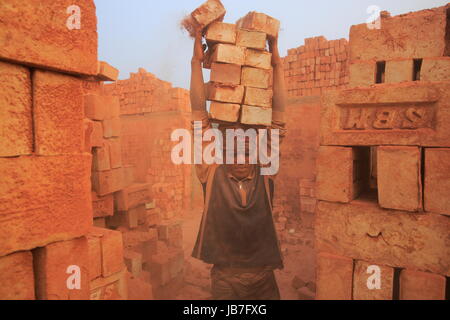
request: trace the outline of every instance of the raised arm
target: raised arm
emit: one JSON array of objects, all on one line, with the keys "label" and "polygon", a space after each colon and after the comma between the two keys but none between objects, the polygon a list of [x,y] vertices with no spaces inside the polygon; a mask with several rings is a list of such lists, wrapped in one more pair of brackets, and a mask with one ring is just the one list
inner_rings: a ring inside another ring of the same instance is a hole
[{"label": "raised arm", "polygon": [[195,39],[193,56],[191,62],[191,74],[190,95],[192,110],[193,112],[198,111],[206,111],[206,96],[205,92],[203,75],[202,70],[202,63],[204,59],[204,50],[202,42],[202,32],[197,30],[196,34]]},{"label": "raised arm", "polygon": [[269,48],[272,55],[273,77],[273,111],[284,112],[286,108],[286,95],[287,95],[284,76],[283,63],[281,58],[279,54],[278,45],[278,38],[272,37],[269,40]]}]

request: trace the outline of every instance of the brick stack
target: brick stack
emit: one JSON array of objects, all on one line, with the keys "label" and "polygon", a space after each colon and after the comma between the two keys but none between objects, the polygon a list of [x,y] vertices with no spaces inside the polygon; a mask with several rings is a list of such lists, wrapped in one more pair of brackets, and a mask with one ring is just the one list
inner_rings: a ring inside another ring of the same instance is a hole
[{"label": "brick stack", "polygon": [[[83,86],[86,78],[97,77],[100,71],[97,62],[97,41],[95,7],[93,1],[84,1],[78,5],[83,13],[83,29],[71,30],[66,23],[68,17],[67,8],[74,3],[64,0],[41,3],[7,0],[2,3],[0,14],[0,60],[9,62],[0,62],[0,136],[0,174],[2,178],[0,196],[0,299],[89,299],[89,266],[87,236],[92,224],[92,215],[90,175],[91,160],[88,125],[84,122]],[[20,23],[16,22],[18,10],[21,16]]]},{"label": "brick stack", "polygon": [[346,39],[332,40],[328,41],[324,36],[304,39],[305,44],[297,48],[288,50],[288,54],[284,59],[284,64],[285,76],[289,97],[296,97],[318,95],[329,90],[343,88],[349,83],[348,58],[348,42]]},{"label": "brick stack", "polygon": [[[350,33],[351,70],[350,81],[354,88],[326,93],[323,97],[321,133],[321,145],[318,158],[317,195],[319,201],[315,227],[317,248],[319,252],[317,262],[317,299],[400,299],[404,300],[427,299],[438,300],[446,298],[446,285],[450,272],[450,254],[448,242],[450,223],[449,189],[450,185],[450,103],[450,86],[448,48],[445,26],[449,6],[381,19],[382,29],[369,30],[365,24],[353,26]],[[370,266],[376,267],[382,287],[370,289],[366,282],[371,275]],[[393,39],[401,39],[402,46],[392,45]],[[413,62],[420,57],[422,63]]]},{"label": "brick stack", "polygon": [[[262,13],[252,12],[234,24],[224,23],[222,21],[225,11],[223,7],[213,8],[208,5],[209,1],[193,12],[192,17],[204,27],[208,50],[203,67],[211,70],[210,82],[206,84],[207,99],[211,101],[210,112],[210,117],[215,120],[234,123],[239,122],[248,125],[258,125],[267,126],[271,124],[272,118],[272,100],[273,92],[271,88],[272,76],[271,54],[266,49],[267,36],[278,36],[280,24],[277,20]],[[222,18],[217,22],[217,17]]]}]

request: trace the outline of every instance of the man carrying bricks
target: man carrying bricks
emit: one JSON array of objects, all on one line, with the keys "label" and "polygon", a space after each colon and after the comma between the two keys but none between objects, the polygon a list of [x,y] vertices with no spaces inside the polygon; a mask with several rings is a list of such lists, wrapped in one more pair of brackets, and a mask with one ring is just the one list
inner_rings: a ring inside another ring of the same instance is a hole
[{"label": "man carrying bricks", "polygon": [[[280,296],[273,270],[284,267],[272,216],[272,203],[274,188],[274,176],[262,176],[261,165],[242,164],[209,165],[203,164],[196,167],[198,177],[204,187],[205,207],[198,237],[192,256],[214,266],[211,271],[212,293],[214,300],[279,300]],[[190,94],[194,122],[201,122],[203,131],[212,127],[206,107],[206,98],[202,70],[202,64],[205,57],[202,41],[202,31],[196,31],[194,50],[192,61],[191,88]],[[278,50],[278,36],[269,36],[269,47],[272,54],[273,82],[272,125],[266,129],[278,129],[280,133],[280,142],[286,134],[284,116],[286,97],[282,62]],[[220,123],[220,130],[239,128],[246,130],[249,126],[233,123]],[[271,147],[268,152],[279,152],[279,145]],[[246,156],[248,164],[248,147],[247,145]]]}]

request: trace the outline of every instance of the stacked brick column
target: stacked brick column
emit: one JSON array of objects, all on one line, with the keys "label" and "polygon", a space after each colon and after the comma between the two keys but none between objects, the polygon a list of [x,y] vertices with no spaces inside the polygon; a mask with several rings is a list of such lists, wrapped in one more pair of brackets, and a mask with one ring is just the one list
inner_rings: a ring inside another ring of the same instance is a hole
[{"label": "stacked brick column", "polygon": [[[316,220],[317,272],[317,299],[446,299],[446,279],[450,274],[450,256],[448,239],[450,227],[449,213],[450,159],[449,97],[450,81],[446,26],[448,19],[448,6],[394,17],[383,16],[381,30],[369,30],[365,24],[353,26],[350,33],[350,89],[326,93],[322,100],[321,145],[318,158],[317,195],[319,201]],[[379,279],[381,285],[378,289],[369,288],[368,279],[372,275]]]},{"label": "stacked brick column", "polygon": [[[82,29],[73,27],[68,9],[74,5],[73,1],[55,1],[44,4],[7,0],[0,13],[0,75],[2,86],[0,93],[0,175],[2,179],[0,197],[0,228],[1,232],[0,249],[0,299],[89,299],[92,287],[90,281],[93,277],[88,240],[92,225],[91,176],[90,132],[92,128],[84,120],[84,90],[87,79],[100,78],[107,73],[97,61],[97,40],[95,7],[93,1],[83,1],[75,4],[82,13],[81,21]],[[121,260],[115,261],[114,267],[107,261],[100,262],[101,256],[98,251],[93,257],[99,259],[102,275],[110,275],[120,267]],[[121,250],[123,244],[109,241],[106,234],[102,239],[105,244],[104,250]]]}]

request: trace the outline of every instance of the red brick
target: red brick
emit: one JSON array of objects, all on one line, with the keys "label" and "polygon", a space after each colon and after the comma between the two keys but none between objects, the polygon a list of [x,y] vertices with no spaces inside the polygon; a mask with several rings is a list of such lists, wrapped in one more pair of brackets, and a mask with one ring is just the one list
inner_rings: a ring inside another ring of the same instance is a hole
[{"label": "red brick", "polygon": [[91,138],[91,147],[100,147],[102,146],[104,142],[103,133],[103,126],[101,122],[97,121],[92,121],[93,128]]},{"label": "red brick", "polygon": [[316,276],[316,283],[317,287],[316,296],[316,300],[351,300],[352,298],[353,260],[349,258],[325,253],[318,253],[317,257]]},{"label": "red brick", "polygon": [[264,108],[251,106],[243,105],[241,115],[241,123],[249,125],[253,125],[270,126],[272,122],[272,108]]},{"label": "red brick", "polygon": [[85,96],[84,97],[84,103],[85,107],[84,111],[86,117],[92,120],[101,120],[99,121],[106,119],[106,110],[107,106],[106,105],[103,101],[103,97],[100,95],[94,94],[90,94]]},{"label": "red brick", "polygon": [[34,300],[35,298],[34,278],[33,269],[33,258],[31,252],[18,252],[0,258],[0,300]]},{"label": "red brick", "polygon": [[424,203],[426,211],[448,215],[450,215],[450,199],[449,195],[450,185],[450,148],[438,148],[434,149],[428,148],[425,151],[425,170]]},{"label": "red brick", "polygon": [[35,136],[36,152],[40,155],[53,155],[75,153],[82,153],[84,150],[84,138],[83,121],[84,117],[82,81],[74,77],[67,76],[51,72],[35,71],[33,79],[33,93]]},{"label": "red brick", "polygon": [[128,250],[125,250],[124,256],[125,262],[126,265],[129,272],[135,277],[139,277],[142,271],[142,262],[143,264],[142,258],[142,254]]},{"label": "red brick", "polygon": [[241,79],[241,66],[239,65],[219,63],[212,63],[211,67],[211,71],[210,80],[213,82],[235,85],[240,85]]},{"label": "red brick", "polygon": [[86,154],[54,157],[36,157],[0,158],[0,175],[2,179],[0,186],[0,214],[3,218],[0,222],[0,256],[16,251],[27,250],[53,242],[70,239],[84,235],[87,231],[92,222],[92,214],[91,193],[89,179],[91,168],[91,156]]},{"label": "red brick", "polygon": [[445,300],[446,278],[440,275],[424,272],[408,270],[402,270],[400,276],[400,300]]},{"label": "red brick", "polygon": [[95,236],[97,235],[88,234],[87,237],[88,248],[89,260],[89,280],[96,279],[102,275],[102,256],[101,241],[101,237]]},{"label": "red brick", "polygon": [[[393,300],[393,285],[394,269],[386,266],[380,266],[375,263],[369,263],[362,261],[355,261],[355,268],[353,278],[353,300]],[[376,275],[373,270],[369,270],[370,265],[379,268],[380,288],[369,288],[368,283],[369,278]]]},{"label": "red brick", "polygon": [[93,216],[95,218],[111,216],[114,214],[114,197],[112,194],[101,197],[96,194],[97,193],[93,192],[92,193]]},{"label": "red brick", "polygon": [[93,170],[98,171],[106,171],[111,169],[110,148],[110,144],[106,141],[105,140],[102,147],[94,148],[93,151]]},{"label": "red brick", "polygon": [[149,184],[143,183],[137,183],[122,190],[115,195],[115,209],[118,211],[126,211],[130,209],[146,203],[150,201]]},{"label": "red brick", "polygon": [[198,8],[191,13],[191,15],[198,24],[202,27],[206,27],[213,22],[222,20],[226,12],[226,11],[220,0],[208,0]]},{"label": "red brick", "polygon": [[81,28],[71,30],[66,26],[71,14],[67,13],[67,9],[74,4],[71,0],[54,1],[45,3],[31,2],[25,2],[18,0],[4,0],[0,15],[0,54],[0,58],[34,66],[65,71],[72,73],[91,75],[97,75],[97,32],[96,28],[97,22],[95,5],[93,0],[84,1],[76,4],[80,8],[81,18]]},{"label": "red brick", "polygon": [[145,215],[146,212],[145,205],[142,205],[137,207],[129,209],[130,210],[116,212],[114,216],[108,217],[107,221],[107,225],[112,228],[116,228],[122,226],[124,226],[130,229],[134,229],[138,227],[138,223],[140,215]]},{"label": "red brick", "polygon": [[264,69],[271,69],[272,67],[271,62],[272,54],[269,52],[250,49],[246,49],[245,61],[245,65],[247,66]]},{"label": "red brick", "polygon": [[273,91],[270,89],[263,89],[248,87],[245,88],[245,93],[244,104],[252,106],[255,106],[268,108],[272,108],[272,103]]},{"label": "red brick", "polygon": [[93,190],[97,192],[98,195],[102,196],[110,194],[118,191],[123,188],[124,180],[123,171],[122,167],[117,169],[114,169],[106,171],[98,172],[92,172],[92,186]]},{"label": "red brick", "polygon": [[249,12],[245,17],[241,19],[235,24],[240,28],[257,31],[264,32],[273,37],[277,37],[280,27],[280,22],[277,20],[265,14],[256,12]]},{"label": "red brick", "polygon": [[240,112],[241,106],[238,104],[223,103],[217,102],[213,102],[211,103],[210,112],[211,118],[217,120],[229,122],[237,122],[239,119]]},{"label": "red brick", "polygon": [[386,83],[396,83],[400,82],[413,81],[413,60],[411,57],[410,59],[400,60],[394,60],[386,61],[385,80]]},{"label": "red brick", "polygon": [[98,64],[97,78],[100,80],[105,81],[117,81],[118,79],[119,74],[119,70],[113,67],[106,62],[102,61],[99,61]]},{"label": "red brick", "polygon": [[362,62],[358,61],[350,64],[350,82],[349,87],[367,87],[371,85],[375,84],[376,62],[374,61]]},{"label": "red brick", "polygon": [[266,44],[267,34],[263,32],[253,31],[241,29],[238,29],[237,32],[236,45],[241,47],[245,47],[255,49],[263,50],[266,48]]},{"label": "red brick", "polygon": [[220,22],[215,22],[210,25],[207,30],[205,37],[207,41],[214,43],[219,42],[217,43],[236,44],[236,25],[232,24]]},{"label": "red brick", "polygon": [[121,133],[121,122],[120,118],[116,117],[118,118],[107,119],[102,122],[103,128],[103,134],[104,138],[120,137]]},{"label": "red brick", "polygon": [[419,211],[422,207],[421,163],[421,150],[417,147],[382,146],[377,148],[378,197],[380,206],[384,208],[411,211]]},{"label": "red brick", "polygon": [[[89,297],[89,257],[87,239],[83,237],[73,240],[53,243],[41,248],[36,249],[33,253],[36,279],[36,298],[40,300],[87,300]],[[66,272],[70,266],[79,266],[81,289],[69,289],[67,285],[67,281],[72,274]]]},{"label": "red brick", "polygon": [[420,80],[425,81],[450,81],[450,57],[440,57],[438,58],[424,58],[422,64],[420,75]]},{"label": "red brick", "polygon": [[245,61],[245,48],[227,44],[217,44],[214,48],[212,55],[212,59],[211,62],[217,62],[234,64],[239,65],[243,65]]},{"label": "red brick", "polygon": [[135,166],[131,165],[127,165],[129,166],[123,166],[124,176],[124,186],[127,187],[131,185],[135,182]]},{"label": "red brick", "polygon": [[31,83],[29,70],[23,67],[0,62],[0,81],[2,84],[0,91],[0,156],[5,157],[32,154],[32,149],[33,138],[32,129],[32,114]]},{"label": "red brick", "polygon": [[108,140],[109,146],[111,168],[113,168],[113,169],[122,167],[122,158],[121,141],[120,139],[114,138],[115,139],[110,139]]},{"label": "red brick", "polygon": [[122,234],[120,231],[116,231],[106,229],[102,230],[103,234],[101,239],[102,253],[102,273],[103,277],[107,277],[119,272],[124,268],[123,255],[123,247]]},{"label": "red brick", "polygon": [[207,98],[209,100],[221,102],[238,104],[242,103],[244,95],[244,86],[229,86],[211,82],[206,84]]},{"label": "red brick", "polygon": [[123,270],[108,277],[101,277],[96,279],[90,283],[90,300],[128,300],[128,294],[127,271],[125,267]]},{"label": "red brick", "polygon": [[243,67],[242,72],[241,80],[241,84],[244,86],[259,88],[267,89],[269,87],[270,81],[270,72],[271,71],[262,69],[247,67]]}]

